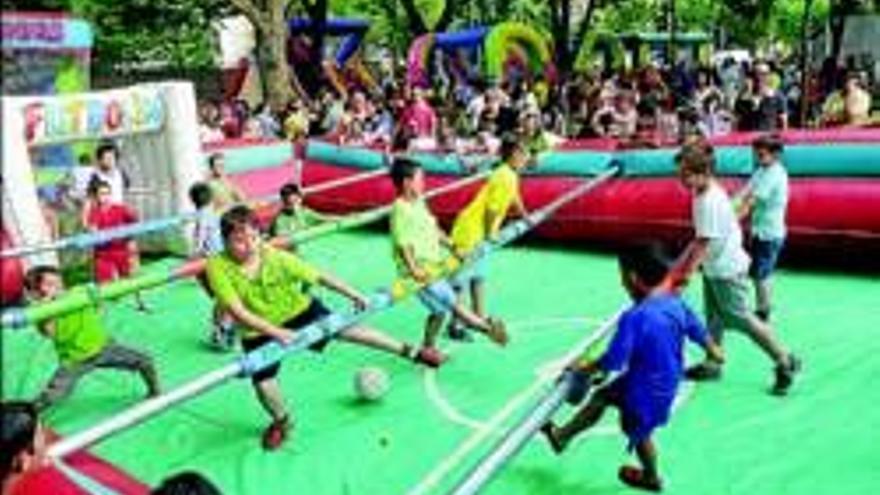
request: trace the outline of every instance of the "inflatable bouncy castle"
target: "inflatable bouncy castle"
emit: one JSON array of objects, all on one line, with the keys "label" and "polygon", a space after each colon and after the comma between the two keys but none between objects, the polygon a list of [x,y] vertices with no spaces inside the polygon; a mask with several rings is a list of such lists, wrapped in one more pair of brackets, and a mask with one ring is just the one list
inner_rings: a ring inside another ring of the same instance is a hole
[{"label": "inflatable bouncy castle", "polygon": [[466,82],[481,74],[491,81],[500,82],[515,74],[531,77],[541,76],[549,80],[555,79],[555,71],[552,61],[552,54],[548,40],[532,28],[521,23],[507,22],[490,28],[480,27],[455,32],[429,33],[416,38],[410,46],[407,61],[407,81],[411,86],[428,87],[432,79],[432,57],[439,57],[447,62],[446,69],[457,82]]}]

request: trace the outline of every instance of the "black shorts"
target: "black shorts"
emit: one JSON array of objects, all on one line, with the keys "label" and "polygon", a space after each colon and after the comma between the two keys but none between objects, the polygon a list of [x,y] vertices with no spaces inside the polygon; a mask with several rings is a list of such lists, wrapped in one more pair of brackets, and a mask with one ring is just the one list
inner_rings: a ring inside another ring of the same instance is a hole
[{"label": "black shorts", "polygon": [[[287,329],[295,331],[323,319],[331,313],[321,301],[314,297],[311,304],[301,313],[295,317],[283,323],[281,326]],[[275,340],[274,338],[267,335],[262,335],[255,337],[242,340],[242,347],[245,352],[249,352]],[[253,383],[258,383],[273,378],[279,373],[281,362],[280,361],[254,374],[251,378]],[[332,339],[328,337],[317,342],[311,345],[309,349],[316,352],[322,352]]]}]

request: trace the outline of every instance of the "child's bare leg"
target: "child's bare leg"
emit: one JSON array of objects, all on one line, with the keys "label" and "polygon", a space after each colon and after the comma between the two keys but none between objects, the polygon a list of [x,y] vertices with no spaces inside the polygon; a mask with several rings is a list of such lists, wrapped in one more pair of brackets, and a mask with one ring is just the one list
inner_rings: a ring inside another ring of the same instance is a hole
[{"label": "child's bare leg", "polygon": [[142,296],[142,293],[139,291],[134,293],[134,297],[136,304],[136,310],[143,312],[149,312],[149,307],[145,303]]},{"label": "child's bare leg", "polygon": [[564,445],[566,443],[583,431],[592,427],[601,419],[608,405],[607,401],[598,394],[583,407],[565,424],[559,428],[557,438],[561,440]]},{"label": "child's bare leg", "polygon": [[742,316],[742,320],[743,330],[776,364],[786,366],[790,364],[788,359],[789,355],[777,339],[771,327],[766,323],[762,321],[754,314],[749,313]]},{"label": "child's bare leg", "polygon": [[453,313],[454,317],[463,323],[468,327],[480,331],[484,333],[488,333],[490,326],[489,322],[478,314],[474,312],[466,306],[462,304],[457,304],[451,308]]},{"label": "child's bare leg", "polygon": [[649,482],[659,482],[659,475],[657,465],[657,455],[656,448],[652,440],[649,438],[636,445],[636,451],[639,461],[642,466],[644,479]]},{"label": "child's bare leg", "polygon": [[482,318],[486,316],[485,309],[485,298],[484,283],[482,279],[475,278],[471,280],[470,286],[472,307],[474,313]]},{"label": "child's bare leg", "polygon": [[553,449],[558,453],[564,451],[570,441],[581,432],[593,426],[600,420],[609,404],[607,400],[600,391],[593,395],[588,403],[583,407],[566,423],[559,428],[551,422],[543,427],[542,431],[549,441]]},{"label": "child's bare leg", "polygon": [[483,318],[469,310],[466,306],[458,305],[452,306],[453,315],[468,327],[483,333],[494,342],[500,345],[506,345],[508,338],[504,324],[500,320]]},{"label": "child's bare leg", "polygon": [[402,355],[406,356],[410,353],[411,347],[396,339],[380,331],[370,327],[357,325],[349,328],[341,333],[340,339],[350,342],[358,344],[397,355]]},{"label": "child's bare leg", "polygon": [[423,341],[423,347],[428,348],[434,348],[436,345],[436,340],[445,319],[444,315],[440,314],[430,314],[426,320]]},{"label": "child's bare leg", "polygon": [[285,408],[282,396],[276,379],[273,378],[254,383],[254,387],[257,397],[265,411],[272,417],[274,421],[279,422],[287,419],[288,414]]},{"label": "child's bare leg", "polygon": [[771,310],[771,285],[770,278],[766,278],[762,279],[754,278],[753,283],[755,291],[756,303],[756,312],[763,321],[768,321]]}]

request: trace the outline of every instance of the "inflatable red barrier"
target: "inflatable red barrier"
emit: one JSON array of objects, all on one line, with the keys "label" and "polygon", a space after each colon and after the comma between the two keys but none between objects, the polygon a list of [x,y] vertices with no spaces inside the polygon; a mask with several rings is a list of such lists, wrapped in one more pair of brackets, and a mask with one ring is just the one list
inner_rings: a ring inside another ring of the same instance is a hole
[{"label": "inflatable red barrier", "polygon": [[[86,451],[80,451],[66,457],[64,461],[68,468],[93,484],[97,483],[106,490],[111,489],[113,493],[129,495],[149,495],[150,488],[110,463]],[[8,488],[8,495],[88,495],[94,493],[88,486],[81,486],[80,481],[69,477],[56,466],[47,466],[23,475]]]},{"label": "inflatable red barrier", "polygon": [[[0,281],[2,281],[2,287],[0,287],[0,306],[12,305],[21,301],[23,294],[24,269],[20,258],[0,258]],[[7,234],[6,230],[0,230],[0,250],[6,250],[14,247],[11,236]]]},{"label": "inflatable red barrier", "polygon": [[[541,238],[570,242],[630,242],[638,240],[686,241],[691,234],[690,217],[691,197],[675,178],[625,178],[613,179],[569,204],[536,230],[536,235]],[[880,246],[880,180],[845,178],[805,178],[791,180],[788,217],[789,245],[804,247],[837,245]],[[309,196],[306,201],[316,209],[337,213],[357,211],[389,204],[395,196],[390,181],[373,180]],[[522,190],[525,203],[531,209],[548,203],[573,187],[580,179],[553,177],[528,177],[523,180]],[[473,196],[478,185],[472,185],[433,199],[430,206],[444,224],[448,225]],[[306,184],[323,182],[356,173],[356,169],[309,162],[304,177]],[[428,189],[459,179],[453,176],[432,176],[428,178]],[[733,194],[744,183],[740,180],[724,180],[726,189]]]}]

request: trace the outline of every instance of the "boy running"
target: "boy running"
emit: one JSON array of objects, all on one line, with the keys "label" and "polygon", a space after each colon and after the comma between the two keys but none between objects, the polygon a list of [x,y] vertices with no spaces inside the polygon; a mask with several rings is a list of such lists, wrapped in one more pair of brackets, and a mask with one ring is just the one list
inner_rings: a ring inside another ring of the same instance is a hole
[{"label": "boy running", "polygon": [[619,258],[622,283],[634,303],[620,318],[617,329],[605,353],[598,359],[574,365],[574,372],[584,374],[583,379],[591,381],[591,376],[602,373],[621,372],[619,376],[596,391],[587,403],[565,425],[558,427],[551,421],[541,429],[556,454],[562,453],[573,438],[599,421],[608,407],[619,409],[622,430],[629,439],[629,449],[635,449],[642,468],[627,466],[620,467],[618,478],[630,487],[657,492],[663,490],[657,464],[657,450],[652,438],[653,430],[667,424],[682,375],[685,338],[699,345],[719,362],[724,361],[720,348],[713,344],[702,324],[679,296],[659,288],[668,271],[668,264],[657,246],[641,246],[624,251]]},{"label": "boy running", "polygon": [[[746,333],[775,363],[775,382],[771,391],[774,395],[785,395],[792,384],[795,374],[800,370],[800,360],[783,347],[768,324],[760,320],[748,307],[748,283],[749,257],[742,247],[742,233],[731,202],[726,192],[714,177],[715,159],[711,145],[700,140],[684,146],[677,157],[680,177],[685,187],[693,193],[692,215],[696,238],[684,252],[671,277],[676,285],[683,283],[698,267],[702,267],[705,311],[708,328],[715,342],[721,345],[723,329],[731,326]],[[721,363],[708,356],[704,362],[688,369],[686,375],[691,380],[718,380],[721,375]]]},{"label": "boy running", "polygon": [[[246,353],[274,340],[286,345],[292,342],[297,330],[322,320],[331,312],[320,300],[306,293],[305,286],[321,285],[351,300],[359,310],[367,306],[367,300],[360,293],[343,282],[310,266],[295,255],[261,242],[254,215],[250,208],[241,205],[230,208],[221,218],[221,229],[225,250],[209,258],[206,269],[209,283],[220,306],[241,325],[241,344]],[[268,450],[278,449],[284,441],[291,423],[276,377],[282,363],[277,363],[251,376],[258,400],[273,420],[262,435],[262,446]],[[417,351],[409,344],[402,343],[376,330],[356,324],[339,334],[339,338],[387,352],[430,366],[439,366],[439,362],[428,353]],[[325,340],[311,347],[319,352],[331,341]]]},{"label": "boy running", "polygon": [[[41,411],[59,402],[70,395],[81,378],[100,368],[107,368],[138,372],[146,385],[149,397],[157,396],[160,392],[158,379],[152,360],[148,355],[112,341],[106,332],[97,309],[91,305],[81,309],[46,321],[39,325],[39,331],[53,342],[58,359],[59,365],[46,387],[35,400],[36,409]],[[25,286],[36,301],[47,302],[60,297],[64,291],[64,284],[60,273],[56,268],[48,266],[37,266],[28,271]]]},{"label": "boy running", "polygon": [[[443,263],[443,244],[451,248],[451,242],[440,229],[423,198],[424,186],[424,172],[416,161],[404,158],[396,158],[392,164],[390,175],[396,190],[397,198],[393,204],[390,223],[394,257],[401,276],[424,282],[437,274]],[[457,302],[455,293],[448,280],[440,280],[422,289],[418,296],[430,313],[425,325],[423,349],[442,360],[446,358],[435,348],[437,335],[446,317],[450,312],[467,326],[483,333],[499,345],[506,345],[507,337],[503,322],[492,318],[486,319],[472,312]]]}]

